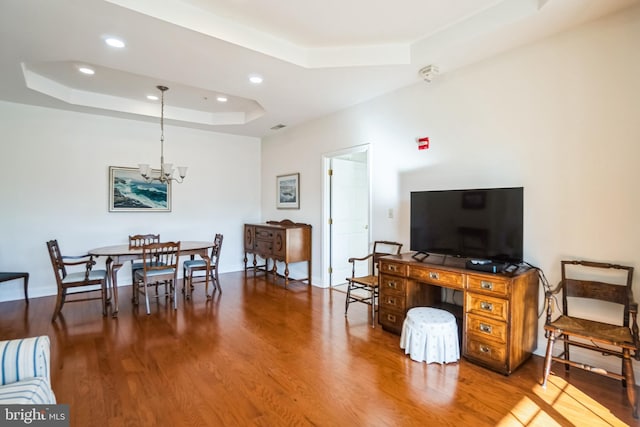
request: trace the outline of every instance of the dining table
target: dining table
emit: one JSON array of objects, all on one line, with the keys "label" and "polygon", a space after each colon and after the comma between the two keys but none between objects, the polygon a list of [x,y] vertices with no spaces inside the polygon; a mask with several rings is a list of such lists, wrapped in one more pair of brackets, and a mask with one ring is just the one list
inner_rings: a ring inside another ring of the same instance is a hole
[{"label": "dining table", "polygon": [[[117,317],[118,311],[118,295],[117,274],[120,268],[128,261],[142,259],[143,252],[142,247],[130,247],[128,243],[101,247],[89,250],[87,254],[97,257],[107,257],[106,263],[108,286],[108,299],[113,298],[112,313],[112,317]],[[180,256],[190,256],[192,260],[197,255],[201,257],[207,264],[207,271],[209,271],[211,259],[210,260],[209,251],[214,245],[214,241],[180,241]],[[206,278],[206,288],[208,293],[209,276],[207,273]]]}]

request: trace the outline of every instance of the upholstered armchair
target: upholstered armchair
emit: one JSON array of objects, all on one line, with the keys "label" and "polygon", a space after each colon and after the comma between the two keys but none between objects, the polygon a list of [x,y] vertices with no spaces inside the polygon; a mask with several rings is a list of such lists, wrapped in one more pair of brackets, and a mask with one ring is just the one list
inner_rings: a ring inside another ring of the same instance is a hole
[{"label": "upholstered armchair", "polygon": [[50,341],[47,335],[35,337],[0,341],[0,354],[2,355],[0,371],[0,405],[19,404],[56,404],[56,398],[51,387],[50,374]]}]

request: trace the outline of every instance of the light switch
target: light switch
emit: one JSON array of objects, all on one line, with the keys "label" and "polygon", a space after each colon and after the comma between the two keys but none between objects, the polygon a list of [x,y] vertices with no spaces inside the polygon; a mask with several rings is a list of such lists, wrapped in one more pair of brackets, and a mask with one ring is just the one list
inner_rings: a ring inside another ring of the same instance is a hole
[{"label": "light switch", "polygon": [[388,211],[388,218],[391,218],[389,219],[393,218],[393,208],[389,208]]}]

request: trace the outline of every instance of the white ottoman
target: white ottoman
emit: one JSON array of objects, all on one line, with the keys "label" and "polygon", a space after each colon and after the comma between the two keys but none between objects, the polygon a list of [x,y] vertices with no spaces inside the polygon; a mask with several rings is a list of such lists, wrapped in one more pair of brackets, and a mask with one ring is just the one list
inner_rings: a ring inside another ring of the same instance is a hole
[{"label": "white ottoman", "polygon": [[444,310],[427,307],[416,307],[408,311],[403,325],[400,343],[400,347],[405,350],[405,354],[409,354],[412,360],[420,362],[433,363],[445,363],[456,362],[460,357],[457,325],[454,315]]}]

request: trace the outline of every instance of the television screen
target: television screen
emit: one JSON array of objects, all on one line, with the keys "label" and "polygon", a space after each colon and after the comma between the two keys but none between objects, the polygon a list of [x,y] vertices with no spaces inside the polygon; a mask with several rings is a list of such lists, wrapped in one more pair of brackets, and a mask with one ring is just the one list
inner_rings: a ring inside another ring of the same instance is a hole
[{"label": "television screen", "polygon": [[411,192],[410,249],[417,252],[442,254],[475,259],[488,259],[494,261],[521,262],[523,258],[523,187],[505,188]]}]

